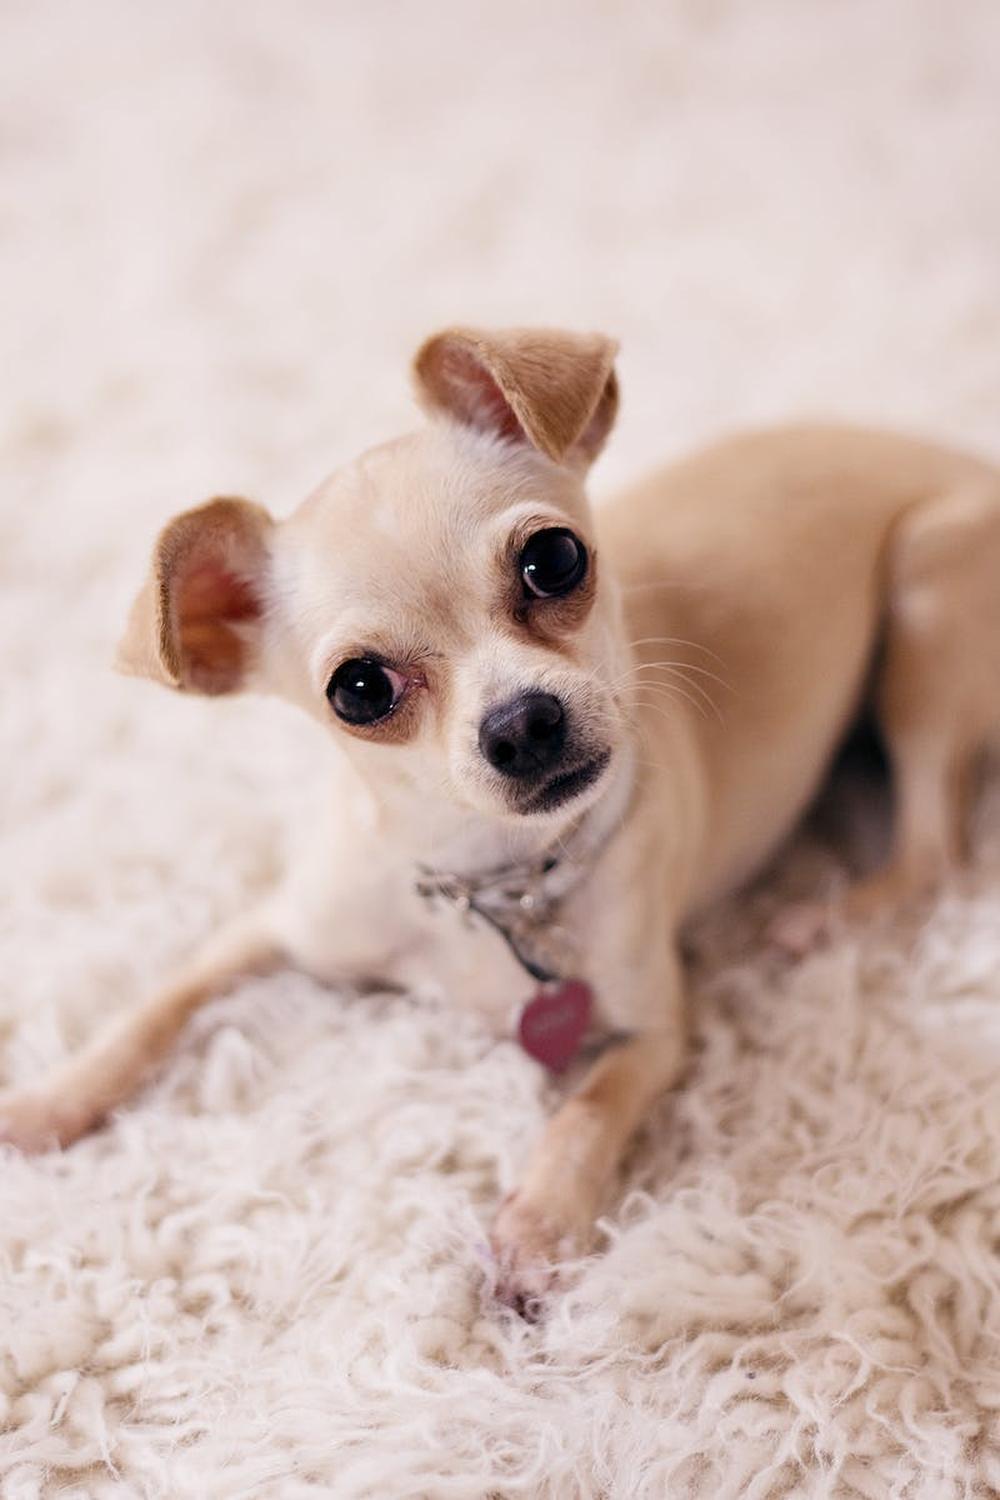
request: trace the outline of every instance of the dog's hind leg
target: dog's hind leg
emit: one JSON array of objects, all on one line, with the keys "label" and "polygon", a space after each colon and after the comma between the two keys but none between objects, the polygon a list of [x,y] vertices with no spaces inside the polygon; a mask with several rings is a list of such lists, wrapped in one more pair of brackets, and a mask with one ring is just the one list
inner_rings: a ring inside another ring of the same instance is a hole
[{"label": "dog's hind leg", "polygon": [[1000,477],[920,506],[904,517],[892,537],[887,559],[888,591],[884,651],[875,690],[875,708],[891,764],[895,799],[893,847],[887,868],[847,893],[847,915],[869,916],[900,903],[926,895],[961,868],[968,856],[968,820],[976,763],[1000,732]]},{"label": "dog's hind leg", "polygon": [[257,912],[227,926],[206,944],[172,982],[143,1003],[117,1017],[86,1046],[32,1086],[0,1091],[0,1140],[28,1151],[72,1143],[138,1090],[176,1038],[191,1015],[204,1003],[235,985],[244,976],[269,972],[283,961],[282,949]]},{"label": "dog's hind leg", "polygon": [[984,750],[1000,743],[1000,479],[997,475],[913,508],[898,523],[887,543],[884,639],[874,686],[872,706],[890,762],[895,806],[891,849],[886,868],[850,887],[839,904],[800,903],[779,913],[770,927],[771,938],[786,951],[801,955],[822,940],[839,918],[871,920],[927,896],[959,871],[967,860],[968,818],[976,764]]}]

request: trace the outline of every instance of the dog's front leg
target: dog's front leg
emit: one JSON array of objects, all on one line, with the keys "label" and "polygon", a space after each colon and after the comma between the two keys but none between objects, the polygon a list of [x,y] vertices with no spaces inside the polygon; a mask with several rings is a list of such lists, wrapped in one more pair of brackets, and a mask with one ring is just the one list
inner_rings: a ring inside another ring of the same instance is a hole
[{"label": "dog's front leg", "polygon": [[643,975],[643,984],[651,986],[650,1001],[642,1010],[656,1015],[656,1024],[646,1024],[622,1042],[609,1048],[591,1067],[580,1086],[555,1114],[531,1156],[519,1187],[505,1200],[494,1227],[493,1244],[499,1267],[498,1296],[521,1309],[545,1292],[552,1280],[552,1262],[586,1249],[592,1230],[628,1143],[652,1102],[676,1081],[684,1059],[685,1041],[679,963],[672,952],[654,974]]},{"label": "dog's front leg", "polygon": [[99,1123],[110,1112],[134,1094],[166,1052],[194,1011],[247,975],[265,973],[282,963],[283,952],[264,919],[254,914],[229,925],[208,942],[172,982],[143,1003],[116,1018],[81,1051],[51,1071],[36,1085],[0,1091],[0,1139],[29,1152],[71,1143]]}]

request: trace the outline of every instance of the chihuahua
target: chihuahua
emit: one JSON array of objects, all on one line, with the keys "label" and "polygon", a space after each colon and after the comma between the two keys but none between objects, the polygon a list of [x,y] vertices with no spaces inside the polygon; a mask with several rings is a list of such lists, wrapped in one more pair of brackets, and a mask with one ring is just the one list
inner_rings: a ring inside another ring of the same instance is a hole
[{"label": "chihuahua", "polygon": [[[874,713],[895,775],[895,830],[888,868],[847,893],[849,911],[869,914],[923,893],[960,863],[970,767],[1000,729],[1000,471],[970,456],[881,432],[806,425],[735,437],[653,475],[592,515],[583,485],[617,415],[616,344],[607,337],[557,331],[452,329],[431,337],[416,354],[413,375],[427,425],[372,450],[333,476],[282,522],[246,499],[220,498],[176,516],[161,533],[120,649],[121,666],[183,692],[277,692],[323,723],[337,747],[331,817],[274,894],[213,937],[176,978],[37,1085],[0,1094],[0,1138],[27,1150],[71,1142],[110,1113],[145,1079],[196,1008],[246,975],[292,963],[337,986],[377,980],[408,987],[431,977],[554,1072],[573,1064],[580,1078],[547,1126],[492,1230],[502,1293],[516,1302],[542,1293],[557,1259],[583,1249],[631,1135],[655,1099],[678,1078],[685,1054],[684,981],[677,940],[686,920],[756,871],[805,810],[858,714]],[[793,910],[787,935],[799,947],[820,935],[822,907]]]}]

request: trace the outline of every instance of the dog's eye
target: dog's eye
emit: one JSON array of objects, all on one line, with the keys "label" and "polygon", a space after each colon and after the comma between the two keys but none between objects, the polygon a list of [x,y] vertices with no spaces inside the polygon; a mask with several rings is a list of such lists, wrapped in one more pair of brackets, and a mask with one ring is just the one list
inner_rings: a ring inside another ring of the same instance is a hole
[{"label": "dog's eye", "polygon": [[522,579],[528,592],[538,598],[551,598],[568,594],[581,583],[587,572],[588,558],[586,546],[567,528],[547,528],[536,533],[527,541],[520,555],[519,564]]},{"label": "dog's eye", "polygon": [[327,698],[338,717],[351,725],[369,725],[386,717],[395,708],[404,687],[404,678],[371,658],[356,658],[345,661],[337,668],[327,686]]}]

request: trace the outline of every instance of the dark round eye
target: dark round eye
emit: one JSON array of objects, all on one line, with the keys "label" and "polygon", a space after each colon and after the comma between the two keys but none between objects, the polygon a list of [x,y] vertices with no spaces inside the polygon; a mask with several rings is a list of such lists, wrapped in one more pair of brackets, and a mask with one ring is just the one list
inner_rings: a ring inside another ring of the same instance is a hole
[{"label": "dark round eye", "polygon": [[555,527],[541,530],[528,539],[520,555],[519,566],[524,584],[529,593],[540,598],[558,597],[569,593],[581,583],[587,572],[588,558],[586,547],[569,529]]},{"label": "dark round eye", "polygon": [[388,715],[396,705],[403,684],[400,676],[369,657],[346,660],[336,669],[327,687],[327,697],[337,716],[351,725],[366,725],[374,723]]}]

